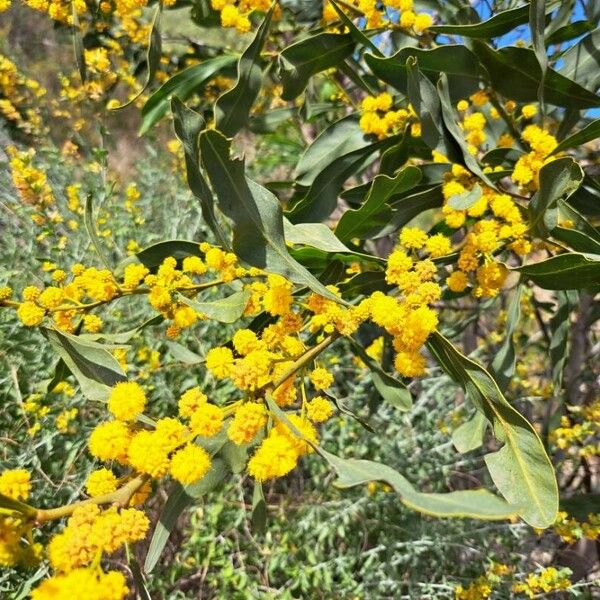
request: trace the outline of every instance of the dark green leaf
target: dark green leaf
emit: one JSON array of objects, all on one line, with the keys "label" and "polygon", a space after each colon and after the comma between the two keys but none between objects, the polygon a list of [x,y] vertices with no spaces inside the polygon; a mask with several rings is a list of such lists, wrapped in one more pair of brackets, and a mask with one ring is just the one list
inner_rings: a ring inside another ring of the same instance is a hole
[{"label": "dark green leaf", "polygon": [[596,119],[579,131],[572,135],[566,138],[552,151],[551,155],[558,153],[571,148],[576,148],[588,142],[598,139],[600,136],[600,119]]},{"label": "dark green leaf", "polygon": [[417,185],[421,178],[421,172],[417,167],[409,166],[398,173],[395,177],[391,178],[385,175],[377,175],[373,181],[365,200],[361,207],[356,210],[350,209],[343,214],[336,227],[336,236],[342,240],[346,241],[356,237],[361,238],[369,237],[370,232],[378,231],[391,220],[392,209],[387,203],[393,195],[403,193]]},{"label": "dark green leaf", "polygon": [[548,46],[565,42],[582,35],[590,31],[592,27],[589,21],[583,20],[579,20],[568,24],[558,29],[546,37],[545,44]]},{"label": "dark green leaf", "polygon": [[[510,46],[495,50],[486,44],[478,40],[474,40],[474,50],[477,54],[481,62],[487,69],[492,87],[501,94],[509,98],[522,102],[533,102],[538,100],[538,90],[542,76],[541,69],[535,54],[531,49]],[[600,98],[577,83],[552,69],[548,67],[544,81],[544,98],[545,102],[556,106],[581,109],[600,106]]]},{"label": "dark green leaf", "polygon": [[252,41],[241,56],[238,64],[236,85],[228,90],[217,99],[214,108],[214,112],[216,128],[229,137],[233,136],[247,123],[250,111],[260,91],[263,78],[261,52],[268,34],[275,6],[274,3],[265,16]]},{"label": "dark green leaf", "polygon": [[106,401],[110,392],[110,388],[119,382],[128,380],[118,362],[104,345],[90,341],[84,341],[75,336],[53,329],[41,328],[42,332],[65,363],[70,371],[76,378],[85,397],[94,401]]},{"label": "dark green leaf", "polygon": [[547,57],[544,37],[545,31],[545,22],[546,0],[530,0],[529,21],[531,37],[534,50],[540,69],[540,81],[537,96],[539,102],[543,109],[544,89],[544,85],[548,63],[548,57]]},{"label": "dark green leaf", "polygon": [[232,323],[238,320],[243,314],[251,294],[249,291],[240,291],[221,299],[213,301],[200,301],[190,299],[180,294],[179,299],[184,303],[191,307],[195,310],[206,315],[209,319],[224,323]]},{"label": "dark green leaf", "polygon": [[507,402],[494,380],[484,368],[457,351],[455,347],[439,333],[435,331],[426,344],[438,362],[453,380],[460,384],[475,407],[492,424],[494,435],[504,445],[500,450],[486,455],[485,460],[492,479],[501,493],[521,517],[532,526],[542,528],[548,527],[554,522],[558,508],[558,490],[553,467],[534,427]]},{"label": "dark green leaf", "polygon": [[564,253],[539,262],[529,264],[515,269],[541,288],[551,290],[565,290],[590,288],[600,285],[600,255],[584,253]]},{"label": "dark green leaf", "polygon": [[252,531],[260,534],[265,533],[267,517],[267,509],[263,491],[262,485],[259,481],[255,481],[254,484],[251,519]]},{"label": "dark green leaf", "polygon": [[600,29],[595,29],[582,39],[570,47],[561,57],[562,65],[559,71],[561,74],[576,82],[580,85],[589,90],[596,91],[600,83]]},{"label": "dark green leaf", "polygon": [[233,221],[233,250],[239,258],[250,265],[280,274],[299,284],[306,285],[315,292],[334,300],[340,300],[328,290],[307,270],[290,256],[285,242],[282,211],[278,199],[265,188],[245,177],[243,160],[230,158],[230,143],[222,134],[213,130],[205,130],[200,136],[200,144],[203,160],[222,212]]},{"label": "dark green leaf", "polygon": [[573,310],[577,307],[578,301],[578,294],[574,291],[559,291],[557,295],[557,307],[554,314],[550,320],[549,327],[551,334],[551,339],[549,351],[550,355],[550,362],[552,366],[552,375],[554,387],[554,393],[558,395],[562,385],[564,368],[569,354],[569,333],[571,328],[570,317]]},{"label": "dark green leaf", "polygon": [[350,34],[342,34],[320,33],[299,41],[289,46],[282,51],[279,57],[281,82],[283,87],[281,96],[283,100],[292,100],[303,92],[310,78],[317,73],[335,66],[353,53],[355,42]]},{"label": "dark green leaf", "polygon": [[565,201],[559,199],[558,204],[558,209],[561,219],[569,220],[574,224],[571,228],[556,226],[552,231],[552,237],[568,245],[576,251],[600,254],[600,231],[591,225],[587,219]]}]

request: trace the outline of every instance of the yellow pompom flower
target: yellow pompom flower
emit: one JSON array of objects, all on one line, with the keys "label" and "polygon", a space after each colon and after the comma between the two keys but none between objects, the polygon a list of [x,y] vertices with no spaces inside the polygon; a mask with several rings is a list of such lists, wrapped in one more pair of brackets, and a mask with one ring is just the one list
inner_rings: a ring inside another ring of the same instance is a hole
[{"label": "yellow pompom flower", "polygon": [[138,415],[144,411],[146,404],[146,396],[144,390],[137,382],[120,382],[115,385],[112,390],[108,402],[108,409],[118,420],[125,421],[134,420]]},{"label": "yellow pompom flower", "polygon": [[13,291],[11,287],[7,286],[1,286],[0,289],[0,302],[2,302],[8,300],[12,297],[13,293]]},{"label": "yellow pompom flower", "polygon": [[254,332],[248,329],[240,329],[233,335],[232,341],[234,348],[238,354],[245,356],[251,352],[258,350],[264,349],[264,343],[259,340]]},{"label": "yellow pompom flower", "polygon": [[23,289],[22,295],[24,302],[33,302],[39,298],[41,291],[38,287],[31,285],[33,286],[28,286]]},{"label": "yellow pompom flower", "polygon": [[293,444],[298,455],[301,456],[314,451],[312,446],[309,442],[315,445],[318,443],[318,435],[314,426],[309,420],[304,418],[299,415],[291,414],[287,414],[288,419],[291,424],[300,435],[299,436],[286,424],[280,421],[276,423],[275,430],[284,436],[287,436]]},{"label": "yellow pompom flower", "polygon": [[43,321],[45,314],[44,309],[29,301],[27,301],[20,304],[17,310],[17,315],[20,320],[25,326],[30,327],[37,326]]},{"label": "yellow pompom flower", "polygon": [[103,321],[100,317],[96,315],[89,314],[84,316],[83,323],[84,327],[87,331],[92,333],[96,333],[102,330],[103,325]]},{"label": "yellow pompom flower", "polygon": [[400,352],[396,355],[395,362],[396,371],[405,377],[417,377],[422,375],[425,373],[426,365],[426,360],[419,352]]},{"label": "yellow pompom flower", "polygon": [[148,431],[141,431],[133,437],[128,449],[128,463],[138,471],[149,474],[152,478],[160,478],[167,474],[169,467],[169,459],[168,455],[169,449],[164,447],[155,433]]},{"label": "yellow pompom flower", "polygon": [[118,571],[112,571],[104,572],[98,568],[78,568],[64,574],[57,574],[45,580],[31,592],[31,600],[60,600],[74,597],[74,594],[81,593],[84,589],[86,600],[125,600],[129,592],[124,575]]},{"label": "yellow pompom flower", "polygon": [[129,445],[131,441],[131,432],[126,424],[120,421],[115,420],[99,424],[93,431],[90,436],[88,442],[88,446],[91,454],[102,461],[116,460],[121,463],[125,463],[127,459]]},{"label": "yellow pompom flower", "polygon": [[183,329],[190,327],[195,324],[198,320],[199,316],[197,312],[191,307],[186,305],[179,305],[173,312],[173,320],[175,324],[178,328]]},{"label": "yellow pompom flower", "polygon": [[426,250],[430,253],[431,257],[436,258],[443,256],[450,253],[451,249],[451,243],[449,238],[442,234],[439,233],[432,236],[427,240],[425,244]]},{"label": "yellow pompom flower", "polygon": [[206,356],[205,365],[214,377],[218,379],[222,379],[227,377],[230,375],[234,362],[233,352],[229,348],[223,347],[217,347],[209,350]]},{"label": "yellow pompom flower", "polygon": [[203,406],[208,400],[207,396],[201,391],[199,387],[193,387],[182,394],[178,403],[179,414],[183,417],[189,418]]},{"label": "yellow pompom flower", "polygon": [[266,426],[268,418],[266,407],[262,402],[247,402],[239,407],[235,412],[234,417],[229,426],[227,432],[229,439],[238,445],[250,443],[261,429]]},{"label": "yellow pompom flower", "polygon": [[427,234],[422,230],[416,227],[408,228],[410,227],[404,227],[401,231],[399,239],[400,240],[400,244],[406,248],[418,250],[424,246],[428,238]]},{"label": "yellow pompom flower", "polygon": [[307,415],[309,419],[315,423],[322,423],[329,419],[333,413],[333,406],[327,399],[321,396],[316,396],[307,405]]},{"label": "yellow pompom flower", "polygon": [[106,468],[102,468],[90,473],[86,482],[86,491],[90,497],[95,497],[110,493],[116,490],[118,481],[116,477],[112,471]]},{"label": "yellow pompom flower", "polygon": [[194,434],[206,437],[211,437],[215,435],[222,429],[224,416],[221,408],[211,404],[207,403],[201,406],[199,410],[192,414],[190,421],[190,428]]},{"label": "yellow pompom flower", "polygon": [[30,473],[23,469],[4,470],[0,475],[0,494],[2,494],[16,500],[27,500],[31,490]]},{"label": "yellow pompom flower", "polygon": [[283,277],[279,275],[268,275],[268,282],[269,288],[263,298],[263,305],[265,310],[274,316],[283,315],[289,312],[293,299],[292,294],[292,284]]},{"label": "yellow pompom flower", "polygon": [[203,261],[197,256],[189,256],[183,259],[182,268],[183,272],[201,275],[207,272],[207,268]]},{"label": "yellow pompom flower", "polygon": [[315,389],[320,390],[324,390],[328,388],[333,384],[334,378],[332,374],[326,369],[319,366],[310,373],[309,378]]},{"label": "yellow pompom flower", "polygon": [[420,13],[416,15],[413,25],[415,32],[420,34],[430,27],[433,23],[433,19],[431,14],[427,13]]},{"label": "yellow pompom flower", "polygon": [[462,271],[453,271],[446,280],[446,283],[449,289],[454,292],[461,292],[465,290],[468,284],[468,276]]},{"label": "yellow pompom flower", "polygon": [[194,444],[188,444],[173,455],[171,460],[170,473],[173,478],[185,485],[191,484],[202,478],[208,471],[211,465],[211,460],[206,450]]},{"label": "yellow pompom flower", "polygon": [[294,469],[297,463],[298,455],[294,443],[290,440],[288,436],[282,435],[274,429],[273,429],[263,441],[249,461],[247,466],[249,474],[257,480],[263,482],[278,477],[284,476]]}]

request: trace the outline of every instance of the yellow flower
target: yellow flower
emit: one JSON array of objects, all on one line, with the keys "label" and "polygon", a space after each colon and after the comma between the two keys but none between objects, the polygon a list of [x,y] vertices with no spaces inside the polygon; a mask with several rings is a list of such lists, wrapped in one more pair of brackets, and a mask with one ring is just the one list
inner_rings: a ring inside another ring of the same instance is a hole
[{"label": "yellow flower", "polygon": [[298,454],[294,444],[288,436],[282,435],[273,428],[268,436],[263,441],[249,461],[247,466],[249,474],[257,480],[262,482],[271,479],[284,476],[294,469],[297,463],[298,458]]},{"label": "yellow flower", "polygon": [[206,356],[205,366],[212,374],[215,378],[220,379],[226,378],[230,375],[234,362],[233,352],[229,348],[223,347],[217,347],[209,350]]},{"label": "yellow flower", "polygon": [[94,429],[88,441],[88,446],[91,454],[102,461],[116,460],[121,463],[125,463],[127,459],[128,448],[131,440],[131,433],[127,425],[120,421],[109,421],[100,424]]},{"label": "yellow flower", "polygon": [[426,359],[418,352],[405,352],[401,351],[396,355],[395,362],[396,371],[405,377],[418,377],[424,375],[426,368]]},{"label": "yellow flower", "polygon": [[207,396],[201,391],[199,387],[193,387],[185,392],[180,398],[178,404],[179,414],[183,417],[190,417],[204,405],[207,403]]},{"label": "yellow flower", "polygon": [[31,600],[58,600],[72,598],[74,593],[79,593],[85,589],[86,600],[124,600],[129,592],[124,575],[118,571],[112,571],[104,572],[98,568],[79,568],[64,574],[57,574],[43,581],[39,586],[31,591]]},{"label": "yellow flower", "polygon": [[45,314],[44,309],[31,302],[27,301],[20,304],[17,310],[17,315],[21,322],[26,326],[31,327],[39,325],[43,321]]},{"label": "yellow flower", "polygon": [[27,500],[31,490],[30,473],[23,469],[15,469],[13,470],[5,470],[0,475],[0,493],[13,499],[18,500]]},{"label": "yellow flower", "polygon": [[450,253],[451,249],[451,243],[449,238],[442,234],[438,233],[428,238],[425,244],[427,250],[433,258],[440,257]]},{"label": "yellow flower", "polygon": [[250,443],[261,429],[266,426],[268,418],[265,405],[261,402],[246,402],[239,407],[235,412],[234,417],[229,426],[227,432],[228,438],[236,444],[239,445]]},{"label": "yellow flower", "polygon": [[329,419],[333,413],[333,406],[327,399],[320,396],[316,396],[307,405],[307,415],[310,420],[316,423],[320,423]]},{"label": "yellow flower", "polygon": [[206,437],[211,437],[215,435],[222,429],[224,416],[222,409],[212,404],[206,403],[201,406],[198,411],[194,412],[191,416],[190,421],[190,428],[194,434]]},{"label": "yellow flower", "polygon": [[400,240],[400,244],[406,248],[418,250],[424,246],[428,238],[427,234],[422,230],[416,227],[410,228],[405,226],[401,231],[399,239]]},{"label": "yellow flower", "polygon": [[112,389],[108,402],[108,409],[118,420],[125,421],[134,420],[138,415],[144,411],[146,404],[146,396],[144,391],[138,383],[134,382],[119,382]]},{"label": "yellow flower", "polygon": [[328,388],[333,384],[334,378],[332,374],[326,369],[319,366],[310,373],[309,378],[315,389],[320,390],[324,390]]},{"label": "yellow flower", "polygon": [[446,285],[447,283],[449,289],[454,292],[460,292],[464,291],[468,284],[468,277],[464,272],[460,271],[453,271],[446,280]]},{"label": "yellow flower", "polygon": [[189,444],[175,453],[171,460],[170,473],[173,478],[185,485],[191,484],[202,478],[210,468],[211,462],[209,455],[203,448],[194,444]]},{"label": "yellow flower", "polygon": [[111,470],[104,468],[91,472],[86,482],[86,490],[90,497],[98,496],[113,492],[117,489],[117,478]]}]

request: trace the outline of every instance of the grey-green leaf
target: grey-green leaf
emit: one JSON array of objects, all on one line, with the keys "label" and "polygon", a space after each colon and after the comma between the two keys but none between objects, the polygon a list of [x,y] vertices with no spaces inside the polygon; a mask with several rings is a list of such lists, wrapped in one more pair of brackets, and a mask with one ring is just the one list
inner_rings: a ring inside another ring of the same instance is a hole
[{"label": "grey-green leaf", "polygon": [[209,319],[224,323],[232,323],[238,320],[243,314],[251,292],[244,290],[218,300],[210,301],[203,301],[193,300],[180,294],[179,299],[184,303],[191,307],[195,310],[206,315]]}]

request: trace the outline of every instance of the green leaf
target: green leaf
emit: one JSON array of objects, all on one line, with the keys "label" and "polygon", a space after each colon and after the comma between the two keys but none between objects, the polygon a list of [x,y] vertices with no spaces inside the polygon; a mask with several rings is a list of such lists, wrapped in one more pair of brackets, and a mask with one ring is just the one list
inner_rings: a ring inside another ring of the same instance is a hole
[{"label": "green leaf", "polygon": [[202,91],[203,84],[205,84],[217,74],[233,66],[237,59],[237,55],[223,55],[203,61],[199,64],[188,67],[179,72],[167,81],[151,95],[141,110],[142,120],[139,134],[143,135],[165,115],[169,109],[172,96],[176,96],[182,101],[187,99],[194,93]]},{"label": "green leaf", "polygon": [[451,435],[453,444],[459,453],[464,454],[474,450],[482,446],[484,437],[488,422],[483,413],[476,412],[474,416],[453,430]]},{"label": "green leaf", "polygon": [[600,254],[578,253],[564,253],[539,262],[529,264],[513,269],[519,272],[538,286],[544,289],[553,290],[564,290],[593,288],[600,285]]},{"label": "green leaf", "polygon": [[328,290],[306,269],[291,257],[286,246],[284,234],[282,209],[278,200],[270,191],[245,177],[243,160],[230,158],[230,142],[219,132],[212,130],[205,130],[200,136],[200,144],[203,160],[222,212],[233,221],[233,250],[241,260],[253,266],[282,275],[295,283],[306,285],[318,294],[339,302],[338,298]]},{"label": "green leaf", "polygon": [[449,85],[450,85],[446,74],[442,73],[439,78],[437,86],[442,106],[442,114],[445,125],[450,134],[461,149],[465,166],[475,175],[493,189],[497,189],[495,185],[488,176],[484,173],[474,156],[469,152],[468,145],[464,137],[464,133],[459,125],[459,121],[453,104],[450,98]]},{"label": "green leaf", "polygon": [[529,16],[529,7],[527,5],[500,12],[485,21],[476,24],[458,25],[442,25],[429,27],[429,30],[439,34],[452,35],[457,35],[470,38],[492,38],[504,35],[520,25],[527,23]]},{"label": "green leaf", "polygon": [[411,393],[404,383],[385,372],[378,363],[369,356],[359,343],[356,342],[353,338],[349,338],[356,353],[367,366],[370,369],[374,386],[385,401],[399,410],[404,411],[409,411],[413,405]]},{"label": "green leaf", "polygon": [[343,252],[348,253],[352,251],[344,245],[333,231],[326,225],[322,223],[304,223],[292,224],[289,220],[284,217],[283,223],[286,242],[296,245],[306,245],[328,252]]},{"label": "green leaf", "polygon": [[248,445],[238,445],[230,441],[226,441],[220,452],[220,456],[224,459],[227,465],[233,474],[240,474],[245,468],[248,461]]},{"label": "green leaf", "polygon": [[85,84],[87,77],[85,55],[85,50],[83,42],[78,14],[73,2],[71,11],[72,17],[72,40],[75,59],[82,84]]},{"label": "green leaf", "polygon": [[251,523],[253,533],[254,532],[260,534],[264,533],[266,528],[267,514],[267,509],[261,482],[255,480],[254,485],[252,504]]},{"label": "green leaf", "polygon": [[449,45],[429,50],[410,47],[403,48],[398,52],[389,58],[382,58],[369,53],[365,53],[365,60],[373,74],[406,95],[408,91],[408,71],[406,63],[409,57],[415,57],[418,62],[419,68],[424,74],[434,81],[441,72],[462,76],[472,81],[473,91],[478,88],[481,68],[476,55],[463,45]]},{"label": "green leaf", "polygon": [[502,499],[483,489],[458,491],[446,493],[423,493],[418,491],[406,478],[389,466],[369,460],[343,459],[321,449],[318,451],[337,472],[338,478],[336,485],[343,488],[359,485],[373,481],[382,481],[388,484],[399,494],[401,502],[410,508],[424,514],[439,517],[466,518],[473,518],[485,520],[503,520],[514,516],[516,510]]},{"label": "green leaf", "polygon": [[274,3],[265,16],[252,41],[240,57],[237,70],[237,80],[235,86],[228,90],[217,99],[214,107],[215,127],[230,138],[246,125],[251,109],[259,94],[263,78],[261,52],[268,35],[275,5]]},{"label": "green leaf", "polygon": [[551,153],[551,155],[558,153],[571,148],[576,148],[588,142],[598,139],[600,136],[600,119],[596,119],[574,134],[564,139]]},{"label": "green leaf", "polygon": [[266,400],[269,409],[277,419],[286,425],[295,436],[308,442],[336,470],[338,477],[336,485],[343,488],[350,487],[374,481],[385,481],[398,493],[403,504],[414,510],[437,517],[450,517],[475,518],[487,520],[502,520],[514,516],[515,510],[502,499],[483,489],[443,493],[422,493],[417,491],[407,479],[389,466],[373,461],[341,458],[308,441],[288,419],[285,412],[274,402],[271,396],[267,393]]},{"label": "green leaf", "polygon": [[164,317],[161,315],[156,315],[153,317],[149,318],[133,329],[122,332],[113,333],[103,332],[93,334],[89,333],[81,334],[77,336],[79,340],[88,341],[94,341],[103,340],[112,344],[121,345],[126,344],[141,331],[147,327],[160,324],[164,321]]},{"label": "green leaf", "polygon": [[343,214],[336,227],[336,236],[343,241],[347,241],[355,237],[360,238],[367,238],[372,231],[378,231],[390,221],[392,213],[391,207],[387,203],[392,196],[405,192],[415,187],[421,181],[421,172],[417,167],[409,166],[399,172],[392,178],[385,175],[377,175],[373,181],[363,204],[359,209],[350,209]]},{"label": "green leaf", "polygon": [[171,341],[169,339],[166,343],[169,350],[175,359],[185,364],[200,364],[203,362],[203,358],[199,355],[181,344],[177,342]]},{"label": "green leaf", "polygon": [[576,251],[600,254],[600,231],[591,225],[588,220],[569,204],[562,200],[558,200],[558,211],[561,219],[569,220],[573,223],[573,227],[569,228],[557,226],[552,231],[552,237],[568,245]]},{"label": "green leaf", "polygon": [[501,391],[506,390],[514,374],[516,358],[514,341],[513,337],[519,323],[521,312],[520,308],[522,292],[522,286],[518,284],[508,307],[505,327],[504,332],[504,339],[492,362],[490,370],[494,377]]},{"label": "green leaf", "polygon": [[232,323],[238,320],[243,314],[251,294],[249,291],[245,290],[233,294],[225,298],[213,301],[201,301],[189,299],[181,294],[178,296],[181,301],[195,310],[206,315],[209,319],[224,323]]},{"label": "green leaf", "polygon": [[117,360],[108,351],[104,345],[90,341],[84,341],[75,336],[53,329],[41,328],[42,332],[77,380],[84,396],[90,400],[97,401],[107,401],[111,386],[112,388],[116,383],[128,380]]},{"label": "green leaf", "polygon": [[280,74],[283,90],[281,96],[282,100],[292,100],[303,92],[310,78],[315,74],[335,66],[353,53],[355,42],[350,34],[342,34],[320,33],[299,41],[289,46],[282,51],[279,56]]},{"label": "green leaf", "polygon": [[373,43],[367,35],[357,28],[353,21],[348,16],[338,5],[334,0],[325,0],[325,2],[329,1],[338,15],[341,22],[345,26],[355,42],[373,51],[376,55],[383,56],[377,45]]},{"label": "green leaf", "polygon": [[430,149],[439,151],[451,161],[461,160],[460,150],[445,126],[443,118],[441,102],[436,88],[430,80],[421,73],[416,57],[412,56],[407,59],[406,64],[408,75],[408,97],[421,123],[421,137]]},{"label": "green leaf", "polygon": [[261,113],[252,115],[248,122],[248,127],[252,132],[261,134],[274,132],[279,126],[290,121],[297,113],[298,108],[276,108],[271,110],[267,110]]},{"label": "green leaf", "polygon": [[162,55],[162,42],[160,30],[160,19],[162,12],[162,2],[158,2],[151,25],[146,58],[147,68],[147,75],[145,83],[137,94],[125,103],[111,109],[116,111],[126,108],[135,102],[145,91],[153,81],[156,73],[159,68]]},{"label": "green leaf", "polygon": [[132,574],[133,583],[134,582],[137,594],[137,599],[142,600],[153,600],[147,588],[146,583],[139,564],[135,556],[127,552],[128,564]]},{"label": "green leaf", "polygon": [[578,296],[577,292],[571,291],[559,291],[557,294],[557,307],[549,323],[549,327],[551,334],[551,338],[549,350],[554,388],[554,394],[558,395],[562,386],[564,369],[569,353],[569,333],[571,328],[570,317],[571,313],[578,306]]},{"label": "green leaf", "polygon": [[561,57],[562,65],[559,70],[562,75],[576,82],[580,85],[589,90],[596,91],[600,83],[600,29],[596,29],[580,40],[571,46]]},{"label": "green leaf", "polygon": [[174,118],[174,127],[176,135],[183,145],[186,165],[186,174],[188,186],[196,198],[200,201],[203,218],[223,246],[227,247],[226,239],[216,218],[214,210],[214,199],[211,191],[201,171],[200,166],[199,136],[205,124],[203,119],[199,114],[185,106],[178,98],[174,97],[171,102],[171,106]]},{"label": "green leaf", "polygon": [[183,511],[192,504],[195,499],[217,488],[224,479],[227,473],[223,459],[213,459],[211,468],[199,482],[186,486],[176,484],[169,495],[153,533],[146,556],[144,566],[144,571],[149,574],[158,563],[170,535]]},{"label": "green leaf", "polygon": [[198,242],[186,240],[169,240],[150,245],[134,255],[129,257],[120,263],[116,270],[116,274],[120,274],[128,264],[140,262],[149,269],[154,270],[158,268],[165,258],[172,256],[178,260],[180,260],[188,256],[195,256],[204,257],[200,251]]},{"label": "green leaf", "polygon": [[484,368],[457,351],[455,347],[439,333],[435,331],[426,344],[438,362],[453,380],[460,384],[475,407],[492,424],[494,435],[503,445],[500,450],[486,455],[485,460],[492,479],[500,492],[523,519],[533,527],[546,528],[554,522],[558,508],[558,491],[553,467],[533,426],[507,402],[494,380]]},{"label": "green leaf", "polygon": [[[531,49],[509,46],[496,50],[478,40],[474,40],[474,50],[487,70],[489,75],[492,88],[503,95],[521,102],[532,102],[537,101],[542,72],[535,54]],[[546,74],[543,91],[545,102],[560,107],[585,109],[600,105],[600,98],[574,81],[548,67]]]},{"label": "green leaf", "polygon": [[558,224],[558,201],[570,197],[579,187],[582,183],[584,174],[579,164],[569,157],[564,157],[545,164],[541,169],[539,175],[539,188],[532,198],[529,205],[530,221],[530,228],[539,238],[546,238],[549,234]]},{"label": "green leaf", "polygon": [[568,24],[558,29],[546,37],[545,44],[548,46],[565,42],[589,32],[593,28],[589,21],[583,20],[579,20]]},{"label": "green leaf", "polygon": [[529,21],[531,37],[535,55],[537,59],[540,69],[540,81],[537,94],[538,99],[543,111],[544,95],[544,85],[548,63],[548,58],[546,52],[545,41],[544,37],[545,33],[545,24],[546,0],[530,0]]},{"label": "green leaf", "polygon": [[455,194],[448,199],[448,205],[455,210],[466,210],[472,206],[481,198],[482,192],[481,187],[476,183],[471,190],[467,190],[460,194]]}]

